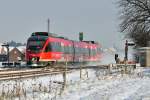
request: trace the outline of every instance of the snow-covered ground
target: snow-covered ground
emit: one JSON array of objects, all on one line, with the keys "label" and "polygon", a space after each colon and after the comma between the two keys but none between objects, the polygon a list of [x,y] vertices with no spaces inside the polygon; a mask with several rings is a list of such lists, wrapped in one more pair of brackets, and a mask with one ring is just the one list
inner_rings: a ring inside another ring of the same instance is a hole
[{"label": "snow-covered ground", "polygon": [[[58,75],[48,76],[29,79],[23,79],[11,81],[4,81],[0,82],[0,94],[5,94],[4,96],[6,100],[8,100],[11,98],[17,100],[19,99],[24,100],[76,100],[150,100],[150,69],[148,68],[137,68],[135,71],[130,74],[120,74],[122,73],[114,74],[109,74],[103,73],[107,71],[105,70],[97,70],[91,69],[87,70],[83,70],[83,75],[81,80],[80,77],[80,71],[76,71],[67,75],[67,85],[65,89],[64,89],[62,84],[63,80],[62,74]],[[19,95],[17,95],[17,92],[18,88],[20,92]],[[16,94],[12,93],[15,92]],[[9,94],[13,94],[13,97],[12,95]]]},{"label": "snow-covered ground", "polygon": [[99,79],[90,79],[83,81],[80,83],[79,84],[80,87],[77,86],[79,85],[73,85],[69,86],[65,95],[65,96],[59,98],[58,100],[144,100],[150,100],[150,84],[150,71],[147,71],[150,69],[143,70],[145,69],[139,69],[135,72],[139,72],[137,73],[133,73],[130,75],[120,75],[122,74],[114,75],[110,75],[104,76]]},{"label": "snow-covered ground", "polygon": [[[23,79],[7,81],[0,81],[0,100],[53,100],[150,100],[150,68],[137,67],[135,70],[128,74],[117,73],[109,74],[107,70],[105,69],[86,69],[82,70],[82,79],[80,79],[80,70],[75,71],[71,73],[68,73],[66,79],[67,79],[67,83],[65,87],[64,86],[63,74],[55,75],[51,75],[40,77],[35,77],[28,79]],[[109,54],[105,53],[102,61],[101,64],[106,64],[113,63],[114,61],[114,54]]]}]

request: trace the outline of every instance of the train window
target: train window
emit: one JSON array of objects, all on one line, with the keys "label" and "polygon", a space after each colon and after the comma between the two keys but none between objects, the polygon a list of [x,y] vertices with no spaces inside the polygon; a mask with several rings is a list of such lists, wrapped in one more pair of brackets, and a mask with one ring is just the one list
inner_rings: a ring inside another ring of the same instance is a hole
[{"label": "train window", "polygon": [[82,54],[86,55],[86,49],[85,48],[81,48],[81,50]]},{"label": "train window", "polygon": [[64,51],[63,52],[67,54],[71,54],[75,52],[74,51],[73,46],[64,46]]},{"label": "train window", "polygon": [[95,49],[93,49],[93,55],[95,56],[97,54],[97,50]]},{"label": "train window", "polygon": [[87,48],[83,49],[85,50],[85,53],[88,57],[89,55],[89,49]]},{"label": "train window", "polygon": [[36,32],[32,33],[32,36],[48,36],[48,33],[46,32]]},{"label": "train window", "polygon": [[90,55],[88,53],[88,49],[86,47],[85,50],[85,54],[88,55]]},{"label": "train window", "polygon": [[46,52],[50,51],[47,49],[49,49],[48,46],[46,46],[45,51]]},{"label": "train window", "polygon": [[44,45],[45,41],[39,41],[41,40],[32,41],[34,40],[30,41],[32,40],[28,41],[27,48],[29,50],[33,52],[38,52],[36,53],[40,52]]},{"label": "train window", "polygon": [[59,44],[61,45],[60,49],[61,47],[61,52],[64,52],[64,44],[63,43]]},{"label": "train window", "polygon": [[27,44],[27,50],[31,50],[29,51],[36,53],[42,52],[41,51],[45,43],[45,41],[41,40],[29,40]]},{"label": "train window", "polygon": [[42,47],[44,45],[45,41],[41,41],[37,40],[39,41],[28,41],[28,46],[41,46]]},{"label": "train window", "polygon": [[71,47],[65,46],[64,49],[64,53],[69,54],[71,53],[70,48]]},{"label": "train window", "polygon": [[45,49],[45,53],[46,52],[52,51],[52,49],[50,45],[47,45]]},{"label": "train window", "polygon": [[61,45],[58,41],[58,43],[56,43],[55,47],[56,45],[56,51],[61,52]]},{"label": "train window", "polygon": [[77,48],[78,50],[78,54],[81,54],[81,48]]},{"label": "train window", "polygon": [[73,54],[73,46],[70,46],[69,49],[70,54]]},{"label": "train window", "polygon": [[77,54],[80,54],[80,48],[78,46],[77,50]]},{"label": "train window", "polygon": [[78,54],[78,47],[75,47],[75,54]]},{"label": "train window", "polygon": [[66,46],[64,46],[64,53],[66,53],[67,55],[68,51],[68,47]]},{"label": "train window", "polygon": [[90,49],[90,54],[91,56],[95,56],[97,54],[96,49]]},{"label": "train window", "polygon": [[93,50],[92,48],[91,50],[91,55],[93,56],[94,55]]},{"label": "train window", "polygon": [[48,47],[45,48],[45,51],[49,51],[60,52],[61,51],[61,47],[60,43],[56,42],[50,42],[48,46]]},{"label": "train window", "polygon": [[72,49],[70,45],[68,48],[68,53],[71,54],[72,53]]}]

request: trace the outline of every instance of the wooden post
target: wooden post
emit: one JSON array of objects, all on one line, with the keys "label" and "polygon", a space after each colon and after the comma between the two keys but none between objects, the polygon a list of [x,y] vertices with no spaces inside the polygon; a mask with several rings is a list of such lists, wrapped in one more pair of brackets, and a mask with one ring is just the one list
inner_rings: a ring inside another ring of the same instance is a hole
[{"label": "wooden post", "polygon": [[67,58],[66,57],[65,67],[65,71],[63,73],[63,81],[62,90],[64,91],[66,88],[67,81],[66,77],[67,71],[67,64],[68,66],[67,62]]},{"label": "wooden post", "polygon": [[88,74],[88,70],[86,73],[87,74],[87,78],[89,78]]},{"label": "wooden post", "polygon": [[[62,88],[60,90],[59,96],[60,94],[61,96],[66,88],[67,81],[66,77],[67,71],[67,60],[66,58],[65,67],[64,69],[66,70],[64,70],[62,76],[63,74],[63,81]],[[54,94],[57,95],[57,94],[58,93]]]},{"label": "wooden post", "polygon": [[127,59],[125,62],[125,74],[127,74],[127,66],[128,68],[127,63]]},{"label": "wooden post", "polygon": [[80,58],[80,64],[81,62],[80,67],[80,81],[82,78],[82,62]]},{"label": "wooden post", "polygon": [[108,73],[111,74],[111,70],[112,64],[109,64],[108,69]]}]

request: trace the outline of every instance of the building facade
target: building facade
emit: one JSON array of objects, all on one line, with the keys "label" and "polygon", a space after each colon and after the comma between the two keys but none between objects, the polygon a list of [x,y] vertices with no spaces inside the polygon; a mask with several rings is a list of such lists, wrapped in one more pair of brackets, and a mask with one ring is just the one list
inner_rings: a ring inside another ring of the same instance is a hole
[{"label": "building facade", "polygon": [[9,53],[9,59],[12,63],[13,62],[25,61],[25,53],[20,51],[19,49],[15,47],[15,48],[12,49]]}]

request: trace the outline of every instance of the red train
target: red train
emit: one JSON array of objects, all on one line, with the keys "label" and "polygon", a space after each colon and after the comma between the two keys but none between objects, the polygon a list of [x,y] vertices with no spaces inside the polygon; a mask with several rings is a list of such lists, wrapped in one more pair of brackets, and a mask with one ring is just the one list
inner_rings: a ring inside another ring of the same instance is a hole
[{"label": "red train", "polygon": [[66,62],[66,61],[71,63],[86,62],[100,61],[101,57],[101,46],[93,41],[75,41],[66,39],[66,38],[55,36],[52,34],[45,32],[34,32],[29,38],[27,42],[26,56],[27,64],[30,65],[36,65],[45,66],[50,64],[57,63]]}]

